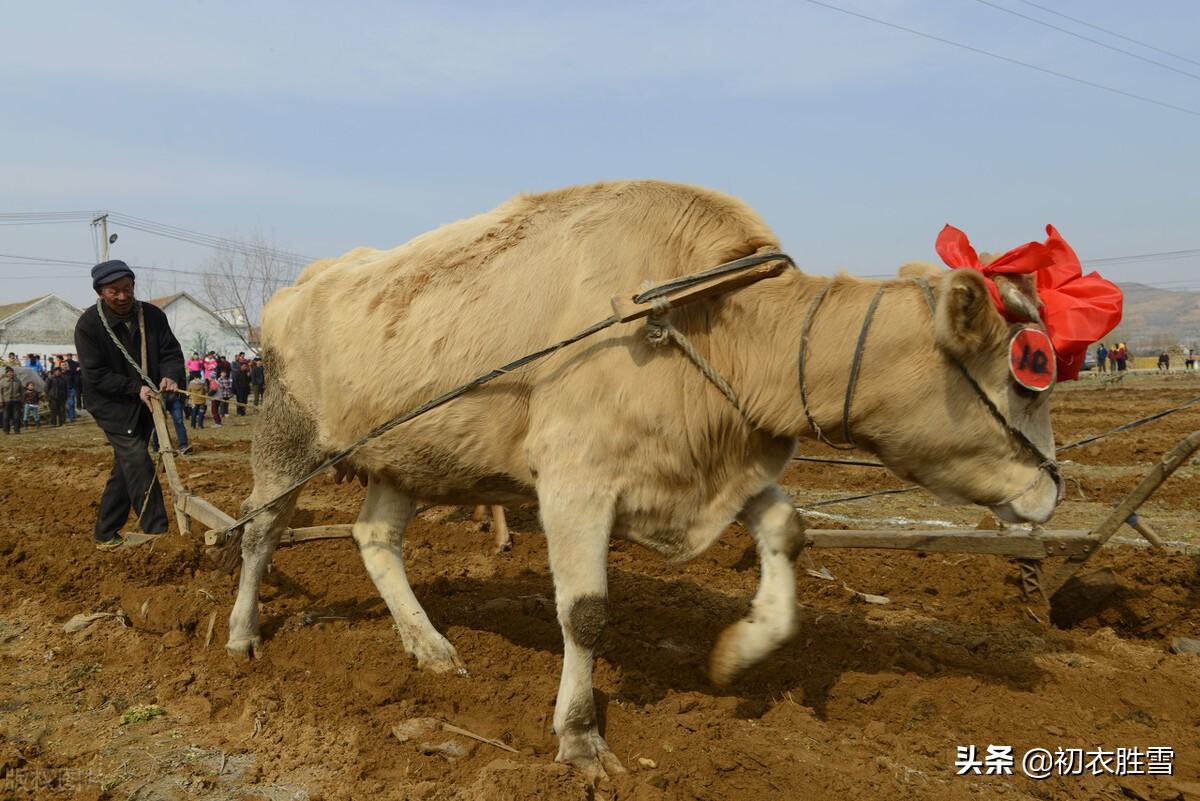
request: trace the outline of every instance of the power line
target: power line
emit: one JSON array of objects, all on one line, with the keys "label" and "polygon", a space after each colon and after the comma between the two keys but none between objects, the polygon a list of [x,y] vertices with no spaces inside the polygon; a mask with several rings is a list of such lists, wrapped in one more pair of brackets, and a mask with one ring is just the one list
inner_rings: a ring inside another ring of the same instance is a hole
[{"label": "power line", "polygon": [[988,0],[977,0],[975,1],[1000,11],[1065,34],[1073,37],[1160,67],[1200,81],[1200,75],[1187,71],[1133,52],[1078,33],[1002,6]]},{"label": "power line", "polygon": [[1048,13],[1055,15],[1115,37],[1180,60],[1200,66],[1200,61],[1195,60],[1124,35],[1119,33],[1057,11],[1029,0],[1018,0],[1021,2]]},{"label": "power line", "polygon": [[1150,261],[1158,261],[1200,257],[1200,248],[1183,250],[1113,257],[1083,260],[1081,262],[1085,266],[1112,265]]},{"label": "power line", "polygon": [[202,233],[179,227],[117,212],[109,213],[109,218],[112,223],[155,235],[205,246],[220,250],[231,250],[249,255],[271,254],[285,260],[305,263],[313,261],[314,257],[280,249]]},{"label": "power line", "polygon": [[[5,264],[13,266],[39,266],[43,265],[91,267],[93,263],[85,261],[20,255],[0,253],[0,258]],[[131,268],[138,271],[160,272],[178,275],[191,276],[197,280],[190,282],[182,281],[179,283],[191,283],[197,286],[202,285],[203,280],[209,273],[186,270],[131,264]],[[253,276],[245,276],[237,275],[236,280],[271,285],[282,284],[281,282],[264,279]],[[55,276],[59,277],[74,277],[72,276]]]},{"label": "power line", "polygon": [[[108,212],[109,222],[153,235],[217,250],[223,250],[254,257],[269,255],[288,262],[303,263],[314,261],[314,257],[286,250],[208,234],[119,212]],[[106,212],[94,211],[64,211],[60,212],[20,212],[0,213],[0,225],[22,225],[66,224],[91,221]]]},{"label": "power line", "polygon": [[1115,94],[1199,117],[1200,111],[1176,105],[1113,87],[1002,55],[901,25],[863,14],[819,0],[806,0],[806,2],[834,11],[945,44],[1029,69]]}]

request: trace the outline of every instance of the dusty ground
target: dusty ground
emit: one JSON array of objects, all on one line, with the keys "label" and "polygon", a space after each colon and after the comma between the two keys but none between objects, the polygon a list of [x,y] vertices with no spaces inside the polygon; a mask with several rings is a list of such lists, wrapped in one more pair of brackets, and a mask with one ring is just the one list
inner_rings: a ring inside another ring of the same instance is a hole
[{"label": "dusty ground", "polygon": [[[596,687],[608,742],[632,772],[593,789],[554,759],[549,727],[562,650],[543,544],[532,510],[512,511],[515,551],[499,558],[461,510],[432,509],[411,527],[406,554],[417,595],[469,665],[470,678],[453,679],[417,673],[348,540],[281,548],[262,599],[268,655],[252,665],[231,662],[222,646],[235,584],[216,572],[197,538],[170,537],[136,552],[100,555],[90,546],[91,524],[110,457],[94,424],[0,439],[0,798],[229,799],[716,799],[1200,798],[1200,657],[1170,653],[1172,637],[1200,637],[1200,563],[1185,551],[1164,555],[1129,546],[1110,547],[1095,561],[1116,571],[1121,587],[1097,613],[1067,630],[1042,626],[1016,592],[1014,565],[997,557],[822,550],[801,558],[801,566],[824,566],[837,581],[800,575],[801,632],[793,643],[731,688],[718,691],[705,677],[706,654],[721,629],[744,613],[758,577],[750,538],[735,526],[714,549],[688,565],[674,566],[632,546],[616,544],[611,563],[612,616],[596,662]],[[1200,407],[1065,455],[1073,489],[1054,527],[1089,527],[1180,437],[1200,427]],[[1030,778],[1013,776],[955,776],[955,746],[1013,745],[1018,757],[1030,748],[1174,748],[1174,776]],[[1111,389],[1094,380],[1061,389],[1054,400],[1057,437],[1063,443],[1200,395],[1200,376],[1134,377]],[[189,485],[224,509],[235,510],[248,490],[248,419],[204,431],[183,466]],[[813,525],[841,527],[900,520],[975,524],[980,510],[943,507],[921,492],[821,507]],[[1142,509],[1169,540],[1198,543],[1199,468],[1187,465]],[[900,484],[881,470],[797,463],[786,482],[801,504]],[[351,521],[362,493],[321,479],[304,495],[300,524]],[[399,742],[391,727],[413,718],[436,718],[511,745],[516,754],[444,732]],[[79,612],[118,612],[74,634],[62,625]],[[421,753],[421,743],[464,745],[457,760]],[[141,722],[123,719],[152,703],[166,714]],[[887,605],[865,604],[850,590],[888,596]],[[810,445],[805,453],[840,456]]]}]

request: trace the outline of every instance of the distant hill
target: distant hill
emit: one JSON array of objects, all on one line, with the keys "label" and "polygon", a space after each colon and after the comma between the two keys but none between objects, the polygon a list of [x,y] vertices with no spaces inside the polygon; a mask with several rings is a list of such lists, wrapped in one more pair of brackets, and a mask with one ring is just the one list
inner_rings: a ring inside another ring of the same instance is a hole
[{"label": "distant hill", "polygon": [[1105,341],[1126,341],[1135,352],[1181,346],[1200,349],[1200,292],[1167,290],[1136,283],[1120,283],[1125,298],[1122,324]]}]

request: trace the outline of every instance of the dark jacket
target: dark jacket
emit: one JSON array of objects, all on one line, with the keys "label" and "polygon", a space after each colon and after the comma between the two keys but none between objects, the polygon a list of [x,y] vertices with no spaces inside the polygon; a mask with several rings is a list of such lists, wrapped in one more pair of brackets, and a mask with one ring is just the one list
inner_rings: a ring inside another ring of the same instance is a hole
[{"label": "dark jacket", "polygon": [[67,400],[69,381],[65,375],[52,376],[45,381],[47,399],[52,403]]},{"label": "dark jacket", "polygon": [[78,396],[82,391],[82,380],[79,362],[73,359],[68,359],[66,363],[68,368],[66,374],[69,389],[74,389]]},{"label": "dark jacket", "polygon": [[[83,313],[76,324],[75,343],[81,366],[84,391],[87,401],[87,408],[102,429],[109,432],[128,434],[148,431],[151,425],[149,411],[138,398],[142,382],[133,366],[127,362],[107,332],[99,316],[97,308],[94,304]],[[169,377],[182,386],[185,382],[184,359],[180,345],[171,331],[165,314],[154,305],[138,302],[143,307],[147,332],[147,373],[157,387],[162,378]],[[127,327],[105,308],[105,316],[133,359],[140,362],[141,332],[137,330],[137,307],[130,314]]]},{"label": "dark jacket", "polygon": [[260,365],[252,365],[250,371],[250,382],[252,386],[260,387],[264,386],[264,368]]},{"label": "dark jacket", "polygon": [[8,379],[0,375],[0,403],[15,402],[21,401],[24,390],[23,384],[16,378]]},{"label": "dark jacket", "polygon": [[235,396],[242,399],[250,393],[250,373],[239,370],[232,375],[232,386]]}]

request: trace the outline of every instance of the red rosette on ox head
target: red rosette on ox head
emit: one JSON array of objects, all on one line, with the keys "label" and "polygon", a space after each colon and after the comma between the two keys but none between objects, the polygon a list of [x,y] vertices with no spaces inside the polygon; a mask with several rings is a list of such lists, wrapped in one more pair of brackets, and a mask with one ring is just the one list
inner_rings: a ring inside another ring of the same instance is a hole
[{"label": "red rosette on ox head", "polygon": [[[999,274],[1034,274],[1041,315],[1051,346],[1051,353],[1055,363],[1052,380],[1075,380],[1078,376],[1087,348],[1111,332],[1121,322],[1123,299],[1122,292],[1116,285],[1096,273],[1083,274],[1080,262],[1074,251],[1051,225],[1046,226],[1048,237],[1044,243],[1030,242],[1013,249],[984,266],[963,231],[947,224],[937,239],[937,251],[945,263],[952,268],[975,269],[983,274],[993,302],[1000,314],[1013,321],[991,276]],[[1023,329],[1017,336],[1033,337],[1024,333],[1038,329]]]}]

